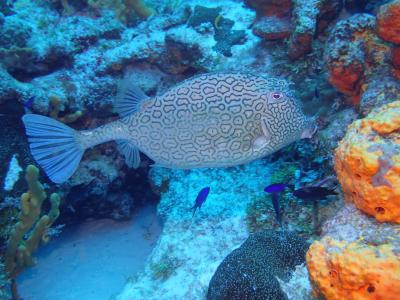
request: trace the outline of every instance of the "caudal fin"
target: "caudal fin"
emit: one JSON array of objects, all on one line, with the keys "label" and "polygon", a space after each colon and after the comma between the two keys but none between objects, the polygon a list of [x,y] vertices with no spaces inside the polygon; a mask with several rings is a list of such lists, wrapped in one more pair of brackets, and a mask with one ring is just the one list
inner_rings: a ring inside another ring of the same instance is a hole
[{"label": "caudal fin", "polygon": [[75,130],[58,121],[44,116],[33,114],[25,114],[22,118],[30,146],[31,153],[36,161],[44,170],[50,179],[56,183],[61,183],[66,181],[76,170],[84,152],[83,147],[79,145],[76,139],[76,134]]}]

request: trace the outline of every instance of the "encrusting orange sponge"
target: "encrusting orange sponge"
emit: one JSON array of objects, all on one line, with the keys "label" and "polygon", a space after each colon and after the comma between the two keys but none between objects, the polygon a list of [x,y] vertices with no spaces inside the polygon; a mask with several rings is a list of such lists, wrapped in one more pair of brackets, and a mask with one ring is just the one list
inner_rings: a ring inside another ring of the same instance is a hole
[{"label": "encrusting orange sponge", "polygon": [[341,300],[345,299],[349,300],[380,299],[399,299],[400,291],[400,257],[396,255],[392,245],[386,244],[378,246],[371,246],[357,242],[352,242],[338,241],[329,237],[326,237],[319,241],[314,242],[309,249],[306,256],[308,270],[310,279],[312,283],[314,296],[332,300]]},{"label": "encrusting orange sponge", "polygon": [[400,223],[400,101],[394,101],[375,110],[362,120],[357,120],[350,125],[345,136],[336,150],[334,159],[335,169],[345,195],[346,200],[354,203],[356,207],[365,213],[374,217],[381,222],[391,222]]}]

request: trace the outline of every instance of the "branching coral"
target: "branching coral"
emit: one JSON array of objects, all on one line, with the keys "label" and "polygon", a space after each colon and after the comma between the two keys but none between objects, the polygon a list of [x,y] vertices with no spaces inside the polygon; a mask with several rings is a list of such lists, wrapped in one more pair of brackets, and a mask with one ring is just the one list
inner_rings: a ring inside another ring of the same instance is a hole
[{"label": "branching coral", "polygon": [[79,110],[73,113],[67,114],[63,116],[59,116],[61,110],[61,106],[62,104],[60,99],[56,96],[50,96],[50,101],[49,99],[51,110],[49,114],[51,118],[53,118],[64,123],[73,123],[83,115],[83,113]]},{"label": "branching coral", "polygon": [[42,184],[38,181],[39,171],[34,165],[29,165],[26,169],[25,177],[28,184],[28,191],[21,196],[21,209],[18,222],[15,226],[9,238],[5,256],[5,268],[10,277],[15,277],[23,268],[34,264],[34,259],[32,255],[39,245],[40,242],[48,242],[47,230],[59,216],[59,210],[60,198],[58,194],[54,193],[50,195],[51,208],[48,214],[41,216],[42,205],[47,196]]}]

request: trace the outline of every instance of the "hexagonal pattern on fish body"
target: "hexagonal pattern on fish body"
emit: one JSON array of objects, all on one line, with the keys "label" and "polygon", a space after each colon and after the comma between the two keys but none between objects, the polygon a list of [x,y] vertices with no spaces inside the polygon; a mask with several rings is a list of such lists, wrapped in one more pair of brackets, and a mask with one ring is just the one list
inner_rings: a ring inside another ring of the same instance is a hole
[{"label": "hexagonal pattern on fish body", "polygon": [[[156,98],[147,100],[146,108],[130,117],[136,128],[132,134],[132,139],[139,149],[154,160],[156,164],[169,167],[185,168],[229,166],[244,163],[264,156],[276,151],[291,142],[301,137],[301,133],[309,124],[298,103],[289,89],[286,81],[274,78],[268,78],[247,74],[230,74],[216,73],[202,75],[186,80]],[[254,147],[258,138],[261,143],[261,148]]]}]

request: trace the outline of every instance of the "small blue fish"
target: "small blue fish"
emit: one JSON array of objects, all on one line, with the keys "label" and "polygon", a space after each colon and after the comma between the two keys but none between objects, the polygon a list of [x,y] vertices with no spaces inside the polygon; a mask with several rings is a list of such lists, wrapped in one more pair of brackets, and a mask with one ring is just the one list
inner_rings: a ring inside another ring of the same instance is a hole
[{"label": "small blue fish", "polygon": [[288,186],[287,184],[283,183],[279,183],[275,184],[272,184],[268,186],[263,190],[271,195],[272,203],[276,214],[276,218],[280,226],[282,226],[282,212],[280,208],[279,200],[279,196],[278,194],[284,191]]},{"label": "small blue fish", "polygon": [[277,193],[282,192],[289,186],[286,184],[282,183],[278,183],[276,184],[272,184],[268,186],[264,189],[265,192],[270,193]]},{"label": "small blue fish", "polygon": [[210,187],[206,187],[202,189],[197,196],[196,200],[195,201],[195,205],[190,209],[194,209],[192,217],[194,217],[195,213],[198,207],[200,209],[202,205],[205,201],[209,193],[210,189]]}]

